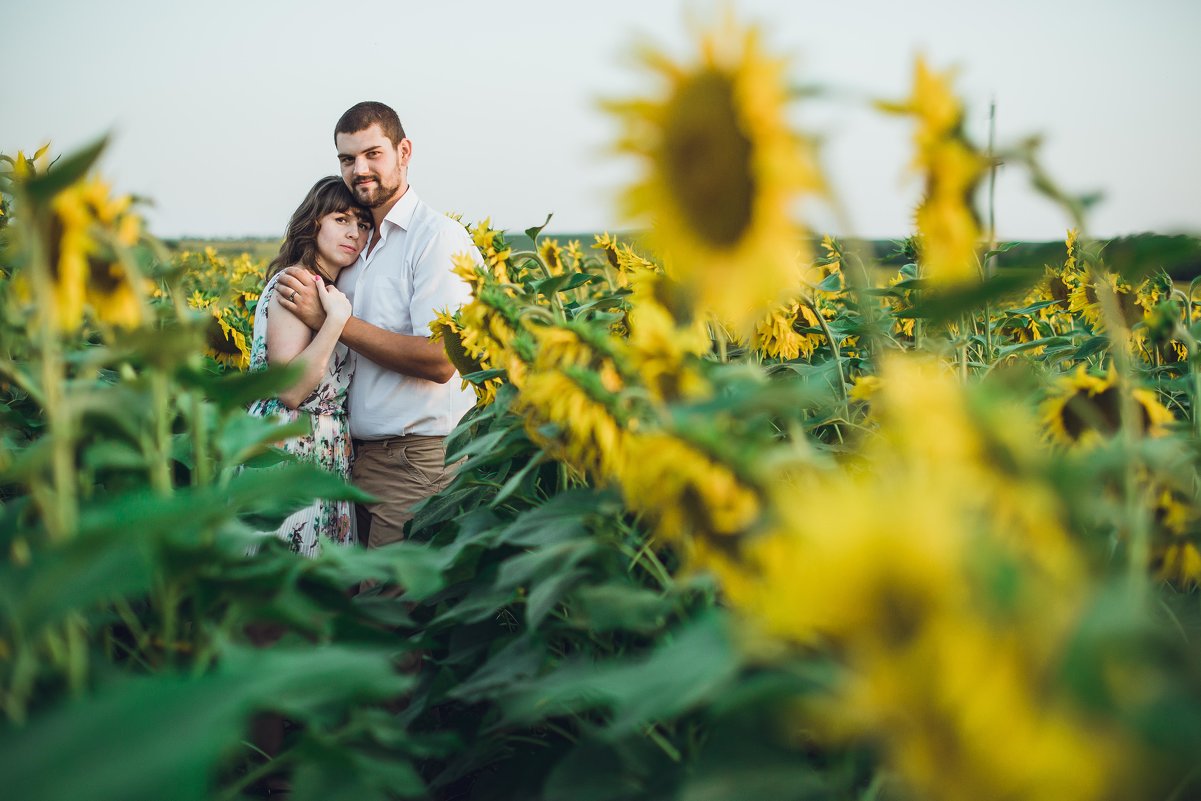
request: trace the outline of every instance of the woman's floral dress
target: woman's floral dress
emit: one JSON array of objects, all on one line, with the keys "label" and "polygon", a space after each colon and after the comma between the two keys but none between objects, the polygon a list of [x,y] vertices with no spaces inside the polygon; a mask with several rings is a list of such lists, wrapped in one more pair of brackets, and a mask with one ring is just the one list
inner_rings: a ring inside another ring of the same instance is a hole
[{"label": "woman's floral dress", "polygon": [[[276,398],[258,400],[248,410],[253,415],[276,418],[283,422],[295,421],[306,415],[311,419],[313,434],[289,439],[281,444],[284,450],[344,478],[349,477],[352,448],[345,408],[346,393],[354,363],[346,346],[339,342],[330,358],[325,375],[313,392],[293,411]],[[275,533],[288,542],[293,551],[309,557],[320,552],[319,535],[341,544],[354,544],[353,513],[350,502],[321,499],[289,516]],[[264,369],[267,365],[267,343],[268,311],[280,273],[268,280],[256,306],[250,361],[250,370]]]}]

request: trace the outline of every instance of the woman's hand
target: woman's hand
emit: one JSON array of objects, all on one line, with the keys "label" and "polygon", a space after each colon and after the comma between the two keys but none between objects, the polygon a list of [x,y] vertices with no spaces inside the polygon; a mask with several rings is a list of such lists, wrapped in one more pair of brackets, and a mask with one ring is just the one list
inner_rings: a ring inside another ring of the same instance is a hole
[{"label": "woman's hand", "polygon": [[315,276],[315,284],[318,298],[325,313],[325,322],[335,324],[340,331],[352,314],[351,303],[347,296],[333,285],[327,283],[319,276]]}]

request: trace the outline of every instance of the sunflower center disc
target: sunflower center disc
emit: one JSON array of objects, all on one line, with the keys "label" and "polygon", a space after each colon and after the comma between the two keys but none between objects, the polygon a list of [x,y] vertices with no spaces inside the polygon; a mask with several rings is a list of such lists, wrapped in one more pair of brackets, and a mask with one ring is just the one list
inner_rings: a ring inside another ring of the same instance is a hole
[{"label": "sunflower center disc", "polygon": [[717,247],[728,248],[737,244],[750,226],[755,183],[751,168],[751,143],[739,126],[734,88],[727,75],[713,70],[698,75],[683,86],[673,100],[667,113],[663,145],[663,163],[669,191],[696,237]]}]

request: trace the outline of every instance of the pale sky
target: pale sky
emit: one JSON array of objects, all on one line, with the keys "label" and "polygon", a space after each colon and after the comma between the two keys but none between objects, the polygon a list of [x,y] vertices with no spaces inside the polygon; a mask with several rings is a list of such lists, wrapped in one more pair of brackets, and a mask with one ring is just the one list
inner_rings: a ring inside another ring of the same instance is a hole
[{"label": "pale sky", "polygon": [[[679,0],[611,0],[583,3],[536,0],[431,2],[363,0],[342,5],[304,0],[220,0],[176,5],[157,0],[0,0],[5,33],[0,88],[0,152],[31,151],[48,140],[61,152],[110,130],[115,138],[100,167],[119,191],[148,196],[155,204],[143,213],[158,236],[277,236],[314,180],[337,171],[331,130],[343,110],[361,99],[381,100],[396,108],[415,148],[409,181],[433,207],[520,232],[553,212],[552,232],[630,228],[617,214],[616,192],[633,174],[630,162],[607,151],[617,129],[597,101],[649,94],[656,86],[633,62],[633,43],[648,40],[678,57],[692,53],[689,19],[712,20],[716,3]],[[907,173],[912,124],[867,110],[865,98],[907,96],[917,53],[939,70],[956,65],[973,135],[985,142],[989,99],[996,98],[999,145],[1036,133],[1044,136],[1043,162],[1066,189],[1106,193],[1089,219],[1089,234],[1111,236],[1146,230],[1201,233],[1201,46],[1201,3],[1196,0],[842,0],[734,0],[737,18],[761,24],[769,51],[789,56],[791,81],[830,89],[827,99],[800,102],[791,115],[801,127],[822,136],[824,169],[849,215],[848,228],[820,209],[805,209],[812,227],[842,235],[905,236],[920,187]],[[1070,220],[1027,188],[1026,176],[1007,166],[999,176],[996,213],[1002,239],[1060,239]]]}]

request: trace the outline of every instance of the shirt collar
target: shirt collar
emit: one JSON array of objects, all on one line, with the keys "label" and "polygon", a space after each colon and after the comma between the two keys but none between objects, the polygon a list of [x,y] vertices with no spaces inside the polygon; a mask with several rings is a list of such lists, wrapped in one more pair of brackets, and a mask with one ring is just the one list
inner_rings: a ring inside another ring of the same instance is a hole
[{"label": "shirt collar", "polygon": [[402,196],[393,206],[385,216],[384,222],[390,222],[403,230],[407,231],[410,225],[419,200],[411,184]]}]

